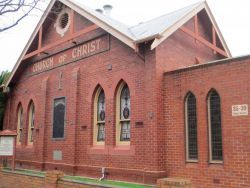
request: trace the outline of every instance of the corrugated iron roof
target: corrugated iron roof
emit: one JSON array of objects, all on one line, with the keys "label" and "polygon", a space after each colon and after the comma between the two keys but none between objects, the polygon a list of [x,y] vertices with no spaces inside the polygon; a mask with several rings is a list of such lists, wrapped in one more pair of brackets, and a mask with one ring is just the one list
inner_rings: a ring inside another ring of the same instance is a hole
[{"label": "corrugated iron roof", "polygon": [[94,10],[77,1],[73,0],[69,0],[77,6],[85,11],[86,11],[90,14],[94,16],[98,19],[101,20],[113,28],[117,30],[122,33],[128,37],[133,40],[135,39],[134,35],[130,32],[129,27],[129,26],[114,19],[109,16],[106,16],[106,15],[96,11],[97,10]]},{"label": "corrugated iron roof", "polygon": [[78,7],[83,9],[97,18],[103,21],[113,28],[117,30],[128,37],[129,38],[135,41],[142,41],[143,39],[147,39],[151,37],[153,37],[160,34],[168,28],[170,27],[190,12],[194,10],[197,6],[201,5],[204,1],[199,2],[188,6],[173,12],[164,15],[153,19],[149,21],[133,26],[129,26],[118,21],[110,17],[96,11],[75,0],[71,0],[71,2],[78,6]]},{"label": "corrugated iron roof", "polygon": [[204,2],[200,2],[188,6],[179,10],[169,13],[159,17],[146,22],[129,28],[130,32],[136,37],[136,40],[142,40],[148,38],[149,38],[152,36],[159,35],[174,24],[179,20],[184,17],[190,12],[194,10],[194,8]]},{"label": "corrugated iron roof", "polygon": [[130,46],[134,48],[135,44],[143,42],[150,40],[155,40],[151,47],[151,49],[155,48],[158,45],[175,31],[183,24],[196,14],[202,9],[206,9],[207,12],[211,20],[214,25],[218,35],[222,42],[224,48],[229,56],[232,56],[217,25],[215,20],[205,0],[201,0],[201,1],[178,10],[164,15],[146,22],[133,26],[128,26],[112,18],[94,10],[89,8],[82,4],[74,0],[60,0],[63,2],[70,2],[74,4],[84,11],[88,13],[105,24],[111,28],[102,28],[108,32],[113,30],[119,33],[118,35],[125,37],[126,39],[121,40]]}]

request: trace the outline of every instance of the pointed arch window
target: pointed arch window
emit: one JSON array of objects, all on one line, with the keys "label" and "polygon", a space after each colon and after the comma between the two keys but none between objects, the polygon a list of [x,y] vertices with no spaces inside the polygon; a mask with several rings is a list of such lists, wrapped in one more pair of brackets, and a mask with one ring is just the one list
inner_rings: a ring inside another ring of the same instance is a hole
[{"label": "pointed arch window", "polygon": [[94,108],[95,113],[94,114],[94,144],[101,145],[103,145],[105,141],[105,109],[106,111],[105,102],[105,94],[103,89],[102,88],[98,88],[97,92],[96,92]]},{"label": "pointed arch window", "polygon": [[28,142],[26,142],[30,145],[34,144],[33,143],[34,126],[35,124],[34,125],[35,121],[35,107],[33,101],[30,105],[29,110],[29,122],[28,126],[29,124],[28,133]]},{"label": "pointed arch window", "polygon": [[130,141],[130,96],[129,89],[127,85],[125,85],[122,90],[121,92],[120,103],[120,122],[121,126],[120,141]]},{"label": "pointed arch window", "polygon": [[118,90],[117,97],[117,128],[116,135],[117,143],[120,144],[129,144],[130,142],[131,133],[130,128],[130,118],[131,114],[130,103],[130,92],[127,84],[123,83],[122,83]]},{"label": "pointed arch window", "polygon": [[209,93],[208,100],[208,104],[209,130],[209,138],[210,162],[222,162],[223,160],[223,156],[222,139],[222,135],[221,116],[221,106],[220,97],[218,93],[214,90],[213,90]]},{"label": "pointed arch window", "polygon": [[198,152],[197,133],[197,123],[196,104],[196,98],[194,94],[192,93],[188,93],[186,98],[185,105],[186,124],[186,160],[196,162],[198,159]]},{"label": "pointed arch window", "polygon": [[97,137],[97,141],[104,141],[105,139],[105,95],[103,90],[101,90],[101,91],[98,98],[98,103],[97,110],[98,108],[97,112],[98,110],[97,118],[98,132]]},{"label": "pointed arch window", "polygon": [[20,145],[21,145],[23,134],[23,109],[21,105],[19,105],[17,113],[18,113],[17,116],[18,114],[17,123],[17,134],[18,132],[17,139],[17,144]]}]

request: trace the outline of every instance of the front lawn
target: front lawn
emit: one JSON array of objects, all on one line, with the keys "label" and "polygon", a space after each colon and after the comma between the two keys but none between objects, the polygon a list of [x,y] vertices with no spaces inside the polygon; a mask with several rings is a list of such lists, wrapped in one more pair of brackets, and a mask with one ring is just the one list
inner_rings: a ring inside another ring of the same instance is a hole
[{"label": "front lawn", "polygon": [[[113,188],[152,188],[153,186],[141,184],[126,182],[118,181],[106,180],[100,181],[97,179],[84,177],[78,176],[73,176],[65,175],[62,180],[69,181],[80,183],[93,185],[100,186],[108,187]],[[35,176],[41,177],[45,177],[46,173],[47,172],[33,170],[21,169],[15,169],[15,171],[13,171],[9,168],[4,168],[3,171],[7,172],[11,172],[19,174]]]}]

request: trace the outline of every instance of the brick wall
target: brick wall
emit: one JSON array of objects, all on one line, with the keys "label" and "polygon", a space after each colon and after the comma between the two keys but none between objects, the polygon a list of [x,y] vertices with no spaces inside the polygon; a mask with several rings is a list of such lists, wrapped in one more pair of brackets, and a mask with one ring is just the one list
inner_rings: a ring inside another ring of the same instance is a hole
[{"label": "brick wall", "polygon": [[[243,104],[250,104],[250,94],[249,90],[250,78],[249,74],[250,68],[250,58],[231,60],[224,62],[184,69],[177,71],[166,73],[164,79],[164,118],[167,131],[165,132],[166,136],[165,146],[166,148],[166,168],[168,176],[173,177],[181,177],[190,178],[196,187],[207,188],[214,187],[241,188],[250,186],[250,176],[249,171],[250,161],[249,156],[250,154],[249,149],[250,137],[249,124],[250,120],[249,116],[242,116],[232,117],[232,105]],[[219,93],[221,100],[222,132],[223,150],[224,159],[222,164],[210,164],[208,157],[209,156],[208,145],[207,94],[213,88]],[[191,163],[185,162],[185,130],[184,107],[184,99],[189,90],[195,95],[197,104],[198,147],[198,163]]]},{"label": "brick wall", "polygon": [[27,175],[19,173],[6,171],[0,171],[0,188],[51,188],[70,188],[74,187],[81,188],[89,188],[100,187],[98,186],[89,184],[79,183],[67,180],[63,180],[63,173],[59,171],[50,171],[46,173],[46,176],[42,177],[41,177],[34,175]]},{"label": "brick wall", "polygon": [[30,188],[34,187],[39,188],[43,188],[44,186],[44,178],[42,177],[31,176],[19,174],[13,173],[8,172],[0,171],[0,188]]},{"label": "brick wall", "polygon": [[[21,102],[24,110],[24,139],[21,146],[17,146],[17,167],[26,168],[35,168],[47,170],[52,169],[64,170],[67,174],[76,174],[87,175],[93,177],[97,177],[101,176],[101,167],[106,167],[110,172],[109,178],[114,178],[122,180],[132,179],[134,181],[140,182],[144,181],[144,177],[148,177],[145,181],[155,182],[156,178],[165,176],[164,170],[158,170],[158,153],[153,150],[156,145],[152,135],[145,136],[144,131],[146,127],[151,127],[155,129],[155,120],[148,121],[148,114],[154,112],[154,107],[151,102],[155,101],[154,96],[150,98],[150,91],[154,90],[154,67],[155,61],[149,60],[147,63],[130,48],[111,36],[110,39],[110,50],[84,59],[77,62],[32,76],[27,76],[30,65],[23,72],[10,95],[10,99],[11,103],[9,112],[13,115],[5,126],[7,128],[16,129],[17,109],[18,104]],[[129,86],[131,98],[131,128],[131,144],[130,148],[120,148],[115,146],[115,96],[116,90],[121,80],[125,81]],[[106,133],[105,148],[97,149],[93,146],[92,134],[93,130],[93,98],[95,89],[99,85],[104,89],[106,100]],[[66,115],[65,138],[60,140],[52,140],[52,128],[53,98],[66,96]],[[31,100],[34,102],[36,110],[35,123],[35,138],[33,147],[26,145],[26,140],[28,124],[28,106]],[[58,161],[53,160],[53,150],[62,150],[62,160]],[[62,89],[58,89],[60,75],[62,72]],[[136,128],[134,125],[138,121],[143,123],[143,127]],[[142,143],[140,138],[144,138],[146,144]],[[108,65],[112,65],[112,70],[108,70]],[[154,60],[154,51],[150,55]],[[151,85],[145,84],[152,81]],[[144,98],[146,92],[148,97]],[[94,37],[97,32],[93,32]],[[147,103],[143,102],[146,98]]]},{"label": "brick wall", "polygon": [[[156,179],[166,176],[167,159],[172,155],[164,144],[173,141],[173,137],[166,141],[166,125],[164,120],[163,91],[163,72],[173,70],[181,66],[187,66],[195,63],[195,58],[200,57],[204,61],[220,58],[209,49],[189,37],[179,30],[154,50],[150,50],[150,42],[141,46],[146,51],[139,54],[113,36],[110,36],[110,49],[106,51],[48,71],[33,75],[28,75],[34,61],[47,55],[42,54],[31,59],[24,60],[13,80],[5,116],[5,128],[16,129],[17,125],[17,107],[20,102],[23,107],[24,124],[22,145],[17,147],[17,167],[24,168],[34,168],[44,170],[59,169],[66,173],[96,177],[101,177],[101,167],[105,167],[109,173],[108,178],[148,183],[156,183]],[[116,117],[115,119],[116,92],[120,82],[125,81],[130,89],[131,103],[131,142],[130,147],[117,147],[115,140]],[[98,84],[104,89],[106,101],[106,134],[105,147],[101,148],[93,147],[93,97]],[[53,100],[58,97],[66,97],[66,114],[65,137],[59,140],[52,139],[52,128]],[[35,103],[35,130],[33,146],[27,146],[28,112],[28,106],[31,100]],[[53,28],[54,24],[47,20],[49,25],[44,35],[43,46],[58,39],[58,35]],[[73,41],[82,42],[108,33],[99,28],[93,31],[78,37]],[[75,45],[71,40],[47,51],[50,55]],[[76,15],[75,21],[80,20],[83,25],[74,26],[77,31],[92,24]],[[62,151],[62,160],[53,160],[53,153],[56,149]],[[206,32],[202,24],[199,32]],[[29,51],[36,50],[34,43]],[[138,122],[143,125],[136,126]],[[70,33],[65,33],[66,38]],[[187,25],[192,24],[192,20]],[[112,65],[112,69],[108,68]]]},{"label": "brick wall", "polygon": [[[107,187],[117,187],[114,185],[98,185],[94,183],[85,183],[78,181],[65,179],[64,177],[64,173],[60,171],[49,171],[44,175],[39,175],[24,174],[20,172],[12,171],[1,170],[0,173],[0,188],[55,188],[70,188],[74,187],[81,188]],[[191,182],[188,180],[177,178],[166,178],[162,179],[158,179],[156,188],[192,188]],[[144,185],[138,185],[141,187]],[[137,185],[132,185],[135,186]]]},{"label": "brick wall", "polygon": [[[166,170],[165,166],[166,166],[167,157],[169,154],[165,147],[164,143],[167,138],[165,133],[168,129],[164,120],[165,113],[164,109],[164,105],[161,104],[164,99],[163,90],[165,83],[169,81],[167,79],[163,84],[164,76],[164,72],[175,70],[181,67],[185,67],[193,65],[198,63],[202,64],[214,60],[222,58],[219,54],[214,54],[212,50],[203,44],[191,37],[179,29],[175,32],[159,45],[155,50],[155,57],[156,65],[154,68],[155,73],[154,90],[155,91],[149,94],[154,96],[155,101],[149,103],[155,103],[154,115],[155,113],[155,126],[148,129],[146,134],[156,134],[152,137],[156,139],[157,145],[152,148],[149,147],[149,149],[154,150],[158,153],[157,160],[158,165],[161,170]],[[210,21],[206,17],[203,21],[199,16],[199,35],[204,36],[208,35],[205,25]],[[192,18],[184,25],[192,31],[194,27],[194,18]],[[169,138],[171,143],[173,140],[173,138]],[[149,85],[153,82],[148,82],[147,85]],[[151,156],[149,156],[149,160],[151,160]],[[150,151],[148,155],[151,155]]]}]

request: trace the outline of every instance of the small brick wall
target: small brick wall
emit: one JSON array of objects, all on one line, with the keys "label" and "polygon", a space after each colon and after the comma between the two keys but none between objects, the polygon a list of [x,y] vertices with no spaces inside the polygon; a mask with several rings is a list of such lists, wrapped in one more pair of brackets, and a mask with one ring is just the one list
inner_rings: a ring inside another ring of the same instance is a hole
[{"label": "small brick wall", "polygon": [[[86,184],[69,180],[65,180],[63,177],[64,177],[64,173],[61,171],[53,170],[55,171],[49,171],[44,175],[46,176],[41,175],[37,175],[21,174],[20,172],[0,170],[0,188],[70,188],[74,187],[81,188],[101,187],[98,185]],[[156,187],[159,188],[193,188],[190,181],[186,179],[174,178],[165,178],[161,179],[158,179]],[[106,185],[105,185],[100,186],[102,187],[110,187]]]},{"label": "small brick wall", "polygon": [[181,178],[164,178],[162,179],[158,179],[157,184],[157,188],[193,188],[193,187],[190,180],[185,179]]},{"label": "small brick wall", "polygon": [[93,185],[88,185],[81,183],[77,183],[64,180],[61,178],[65,175],[60,171],[48,171],[45,176],[45,177],[33,175],[28,175],[22,174],[15,172],[4,171],[0,171],[0,188],[70,188],[75,187],[77,186],[79,188],[98,187]]},{"label": "small brick wall", "polygon": [[42,177],[27,175],[19,174],[11,172],[0,171],[0,188],[27,188],[31,187],[40,188],[44,188],[44,177]]}]

